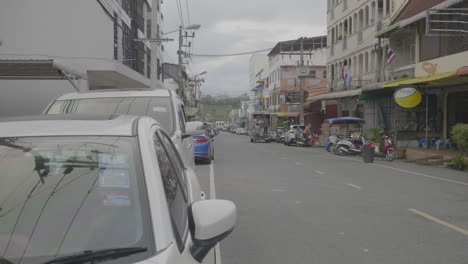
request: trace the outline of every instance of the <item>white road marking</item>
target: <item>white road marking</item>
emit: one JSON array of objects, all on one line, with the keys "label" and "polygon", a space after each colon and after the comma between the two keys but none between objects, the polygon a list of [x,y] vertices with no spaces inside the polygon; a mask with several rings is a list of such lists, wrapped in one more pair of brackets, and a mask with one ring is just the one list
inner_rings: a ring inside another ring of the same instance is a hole
[{"label": "white road marking", "polygon": [[281,159],[286,160],[288,158],[286,157],[281,157]]},{"label": "white road marking", "polygon": [[468,183],[464,182],[456,181],[438,177],[433,176],[407,170],[397,168],[389,166],[378,164],[372,163],[372,165],[392,169],[403,172],[421,176],[433,179],[449,182],[459,184],[468,186]]},{"label": "white road marking", "polygon": [[303,163],[299,162],[294,163],[298,166],[303,165],[301,164]]},{"label": "white road marking", "polygon": [[301,204],[303,202],[299,201],[294,202],[297,204]]},{"label": "white road marking", "polygon": [[314,170],[315,173],[318,174],[322,175],[326,173],[318,170]]},{"label": "white road marking", "polygon": [[212,199],[216,199],[215,181],[214,178],[214,161],[212,161],[212,163],[210,165],[210,197],[208,198]]},{"label": "white road marking", "polygon": [[285,190],[283,189],[272,189],[272,192],[285,192]]},{"label": "white road marking", "polygon": [[360,250],[364,252],[368,252],[369,250],[365,248],[361,248]]},{"label": "white road marking", "polygon": [[[215,179],[214,170],[214,161],[212,161],[210,165],[210,199],[216,199]],[[215,263],[217,264],[221,264],[221,258],[220,247],[219,242],[214,248],[214,253]]]},{"label": "white road marking", "polygon": [[[368,163],[372,165],[390,169],[396,170],[398,171],[416,175],[425,177],[442,181],[450,182],[452,183],[459,184],[463,185],[468,186],[468,183],[466,182],[456,181],[448,179],[438,177],[425,174],[411,171],[397,168],[380,164],[372,163]],[[348,157],[340,156],[342,158],[355,161],[358,162],[360,162],[360,160],[353,158]]]}]

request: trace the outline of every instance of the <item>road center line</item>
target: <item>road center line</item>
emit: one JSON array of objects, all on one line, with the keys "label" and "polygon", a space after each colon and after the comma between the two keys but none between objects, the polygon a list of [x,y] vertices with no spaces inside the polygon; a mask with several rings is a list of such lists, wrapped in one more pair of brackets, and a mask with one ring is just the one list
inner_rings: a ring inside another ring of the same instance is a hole
[{"label": "road center line", "polygon": [[449,223],[434,217],[418,210],[410,208],[408,210],[425,218],[440,224],[451,229],[459,232],[463,234],[468,236],[468,230],[462,228]]},{"label": "road center line", "polygon": [[360,190],[361,188],[361,187],[353,184],[349,184],[347,185]]},{"label": "road center line", "polygon": [[468,183],[464,182],[456,181],[438,177],[433,176],[407,170],[397,168],[389,166],[379,164],[371,163],[373,165],[386,168],[392,169],[403,172],[421,176],[438,180],[454,183],[463,185],[468,186]]},{"label": "road center line", "polygon": [[314,172],[321,175],[325,174],[326,173],[318,170],[314,170]]},{"label": "road center line", "polygon": [[214,161],[212,161],[210,165],[210,199],[216,199],[215,181],[214,180]]}]

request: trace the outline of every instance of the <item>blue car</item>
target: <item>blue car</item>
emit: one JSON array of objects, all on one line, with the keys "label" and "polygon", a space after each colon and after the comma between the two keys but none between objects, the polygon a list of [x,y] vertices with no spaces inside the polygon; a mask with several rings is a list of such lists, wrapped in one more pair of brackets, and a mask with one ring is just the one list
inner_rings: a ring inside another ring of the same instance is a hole
[{"label": "blue car", "polygon": [[202,135],[198,136],[193,136],[194,146],[194,152],[196,161],[201,161],[207,164],[210,164],[213,159],[214,161],[214,152],[213,141],[211,133],[209,133],[209,128],[207,124],[208,123],[203,123],[203,128],[204,128],[206,132]]}]

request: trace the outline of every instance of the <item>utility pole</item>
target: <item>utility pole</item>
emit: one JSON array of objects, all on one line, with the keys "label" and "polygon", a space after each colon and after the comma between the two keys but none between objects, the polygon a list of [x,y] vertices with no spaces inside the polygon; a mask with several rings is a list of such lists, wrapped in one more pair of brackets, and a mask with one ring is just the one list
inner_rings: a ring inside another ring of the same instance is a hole
[{"label": "utility pole", "polygon": [[[300,115],[299,122],[300,124],[304,124],[304,84],[303,76],[299,76],[300,88],[299,87],[300,106],[299,105],[300,111]],[[300,67],[302,68],[304,65],[304,37],[301,37],[300,40]]]},{"label": "utility pole", "polygon": [[184,87],[182,79],[182,70],[183,64],[182,53],[183,39],[182,26],[179,26],[179,39],[178,56],[178,94],[182,99],[183,97],[183,93]]}]

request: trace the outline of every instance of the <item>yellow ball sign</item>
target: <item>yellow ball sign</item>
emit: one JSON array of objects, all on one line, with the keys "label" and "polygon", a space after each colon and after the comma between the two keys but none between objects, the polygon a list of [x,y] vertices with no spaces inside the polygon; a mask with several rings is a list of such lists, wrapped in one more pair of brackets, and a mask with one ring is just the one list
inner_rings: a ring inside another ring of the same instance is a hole
[{"label": "yellow ball sign", "polygon": [[400,106],[406,108],[411,108],[415,107],[421,103],[422,99],[422,94],[415,88],[401,88],[394,93],[394,98],[396,103]]}]

